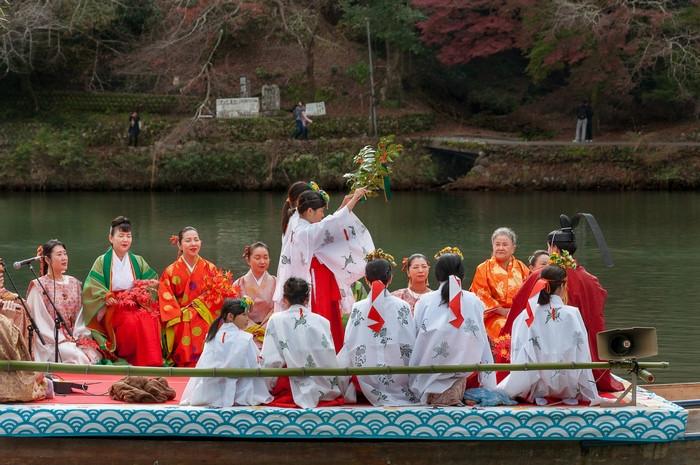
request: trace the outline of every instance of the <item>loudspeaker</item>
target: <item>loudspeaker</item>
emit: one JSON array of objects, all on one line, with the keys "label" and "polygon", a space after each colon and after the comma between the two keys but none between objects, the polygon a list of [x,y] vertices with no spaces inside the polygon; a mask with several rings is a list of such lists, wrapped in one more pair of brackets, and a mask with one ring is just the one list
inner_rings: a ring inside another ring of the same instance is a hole
[{"label": "loudspeaker", "polygon": [[630,328],[608,330],[597,333],[597,345],[599,358],[602,360],[624,360],[645,358],[657,355],[658,351],[656,328],[651,327],[636,327]]}]

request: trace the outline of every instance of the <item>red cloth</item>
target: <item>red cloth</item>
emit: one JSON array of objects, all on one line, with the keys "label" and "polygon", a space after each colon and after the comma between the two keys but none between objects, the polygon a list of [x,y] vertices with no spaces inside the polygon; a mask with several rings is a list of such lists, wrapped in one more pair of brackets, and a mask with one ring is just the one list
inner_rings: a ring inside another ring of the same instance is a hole
[{"label": "red cloth", "polygon": [[[275,385],[271,391],[271,395],[273,396],[273,401],[266,405],[277,407],[286,408],[300,408],[294,401],[292,394],[289,377],[284,376],[278,378]],[[339,406],[344,404],[344,399],[342,395],[332,401],[325,401],[323,400],[319,401],[318,407]]]},{"label": "red cloth", "polygon": [[[576,269],[567,269],[567,304],[578,308],[587,330],[592,361],[599,361],[596,337],[597,333],[605,330],[605,321],[604,310],[607,292],[600,284],[597,278],[586,271],[583,266],[578,265]],[[540,269],[530,275],[513,299],[513,304],[509,312],[507,321],[500,333],[501,336],[510,335],[515,318],[525,309],[533,288],[540,277]],[[593,370],[593,375],[597,382],[598,391],[607,392],[620,391],[624,389],[623,384],[613,378],[609,370]],[[497,376],[499,381],[506,376],[508,372],[498,372]],[[510,362],[499,357],[497,362],[506,363]]]},{"label": "red cloth", "polygon": [[310,267],[313,279],[313,286],[311,294],[311,312],[321,315],[329,321],[335,348],[337,353],[342,349],[344,342],[344,331],[341,314],[341,296],[336,279],[332,272],[315,257],[313,257]]},{"label": "red cloth", "polygon": [[128,310],[115,306],[112,312],[111,323],[115,331],[117,356],[126,360],[133,366],[152,366],[159,367],[163,365],[161,342],[161,330],[159,316],[146,311]]}]

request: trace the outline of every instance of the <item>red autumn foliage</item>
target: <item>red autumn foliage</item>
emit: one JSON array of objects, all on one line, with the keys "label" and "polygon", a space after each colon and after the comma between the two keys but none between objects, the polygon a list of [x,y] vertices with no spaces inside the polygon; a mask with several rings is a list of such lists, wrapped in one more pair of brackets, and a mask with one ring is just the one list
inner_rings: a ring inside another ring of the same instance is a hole
[{"label": "red autumn foliage", "polygon": [[133,287],[128,290],[113,293],[112,296],[116,301],[116,306],[122,310],[131,311],[143,311],[151,313],[154,315],[159,316],[158,298],[157,293],[159,282],[158,280],[136,280]]}]

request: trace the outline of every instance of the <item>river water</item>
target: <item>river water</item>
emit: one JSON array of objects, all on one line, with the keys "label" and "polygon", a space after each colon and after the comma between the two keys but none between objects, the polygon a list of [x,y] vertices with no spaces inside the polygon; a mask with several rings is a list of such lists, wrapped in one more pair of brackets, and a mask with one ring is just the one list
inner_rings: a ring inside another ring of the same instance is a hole
[{"label": "river water", "polygon": [[[635,192],[629,193],[497,193],[480,192],[432,193],[397,192],[390,204],[376,198],[360,204],[355,211],[372,232],[376,245],[399,257],[418,251],[430,255],[445,245],[457,245],[464,251],[468,282],[474,267],[490,255],[490,234],[497,226],[511,226],[519,235],[517,256],[524,261],[533,250],[544,247],[546,234],[557,227],[559,213],[591,212],[597,217],[612,251],[616,266],[608,269],[603,265],[592,235],[580,226],[578,258],[610,292],[606,311],[608,327],[655,326],[658,331],[660,355],[654,359],[671,361],[671,368],[655,372],[659,382],[700,381],[700,372],[695,369],[700,351],[700,286],[698,280],[700,249],[700,193]],[[10,262],[35,255],[37,245],[51,238],[58,238],[67,244],[70,257],[69,273],[83,280],[96,256],[106,250],[109,221],[120,213],[131,218],[135,228],[133,250],[160,271],[176,257],[168,237],[187,224],[197,227],[203,242],[202,256],[239,275],[247,270],[240,256],[245,244],[261,239],[271,246],[273,258],[272,273],[276,267],[280,246],[280,208],[284,194],[264,192],[238,193],[0,193],[0,256]],[[24,268],[12,274],[23,290],[31,276]],[[406,284],[399,272],[392,288]],[[330,201],[333,207],[340,201],[341,195],[335,194]]]}]

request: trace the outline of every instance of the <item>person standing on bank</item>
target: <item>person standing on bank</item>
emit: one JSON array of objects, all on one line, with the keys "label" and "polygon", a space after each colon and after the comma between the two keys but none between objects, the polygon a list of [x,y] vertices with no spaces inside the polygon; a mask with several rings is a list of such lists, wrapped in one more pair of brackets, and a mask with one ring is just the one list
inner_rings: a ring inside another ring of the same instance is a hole
[{"label": "person standing on bank", "polygon": [[295,129],[293,135],[293,139],[297,139],[301,138],[304,132],[304,125],[303,121],[302,114],[304,110],[304,104],[299,100],[292,111],[294,117],[295,125]]},{"label": "person standing on bank", "polygon": [[141,129],[140,122],[139,114],[135,111],[130,114],[129,118],[128,139],[128,146],[137,147],[138,143],[138,137]]},{"label": "person standing on bank", "polygon": [[576,138],[572,141],[578,143],[586,141],[586,130],[588,122],[587,118],[588,118],[587,102],[583,100],[580,105],[576,107],[576,114],[577,120],[575,137]]},{"label": "person standing on bank", "polygon": [[586,112],[586,116],[587,120],[586,129],[585,142],[592,142],[593,120],[593,109],[589,101],[585,101]]}]

